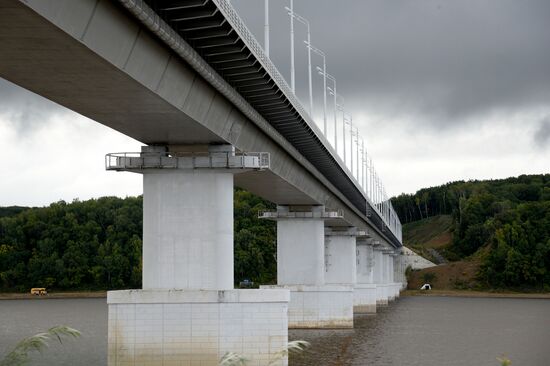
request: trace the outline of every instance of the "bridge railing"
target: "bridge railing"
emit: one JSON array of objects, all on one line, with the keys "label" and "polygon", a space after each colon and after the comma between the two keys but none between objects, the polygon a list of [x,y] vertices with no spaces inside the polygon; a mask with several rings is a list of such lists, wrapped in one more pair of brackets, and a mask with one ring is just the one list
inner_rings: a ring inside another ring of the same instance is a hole
[{"label": "bridge railing", "polygon": [[373,203],[366,190],[345,163],[341,161],[340,157],[326,137],[317,126],[312,117],[306,110],[283,76],[265,52],[263,47],[248,28],[235,9],[228,0],[212,0],[221,11],[229,22],[237,31],[243,41],[256,57],[260,63],[268,72],[275,83],[288,99],[291,104],[307,123],[314,133],[330,152],[343,169],[350,179],[363,194],[365,198],[372,206],[390,231],[401,241],[400,222],[387,197],[377,203]]}]

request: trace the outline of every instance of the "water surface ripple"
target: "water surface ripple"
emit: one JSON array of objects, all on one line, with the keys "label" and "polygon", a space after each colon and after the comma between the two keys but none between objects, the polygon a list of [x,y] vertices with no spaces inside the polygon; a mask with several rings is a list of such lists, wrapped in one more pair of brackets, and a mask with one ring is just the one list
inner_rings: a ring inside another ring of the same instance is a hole
[{"label": "water surface ripple", "polygon": [[[495,358],[504,354],[513,361],[512,366],[550,366],[550,300],[477,298],[424,297],[403,297],[372,316],[355,316],[355,329],[347,330],[290,330],[290,339],[303,339],[311,342],[312,346],[304,355],[290,358],[290,366],[399,366],[403,365],[434,366],[499,366]],[[105,365],[107,349],[107,307],[105,299],[68,299],[64,300],[0,300],[0,355],[4,353],[20,339],[56,325],[69,325],[82,331],[82,339],[70,341],[63,346],[54,345],[40,357],[36,357],[31,365]]]}]

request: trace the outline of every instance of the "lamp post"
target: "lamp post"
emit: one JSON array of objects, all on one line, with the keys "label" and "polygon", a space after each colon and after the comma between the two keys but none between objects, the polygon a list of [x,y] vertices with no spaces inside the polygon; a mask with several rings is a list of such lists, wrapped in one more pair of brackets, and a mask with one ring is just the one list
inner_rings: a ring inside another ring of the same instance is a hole
[{"label": "lamp post", "polygon": [[357,159],[355,159],[357,163],[357,167],[355,170],[357,180],[359,180],[359,130],[356,126],[355,129],[355,143],[356,141],[357,145],[355,145],[355,152]]},{"label": "lamp post", "polygon": [[[326,77],[333,82],[333,90],[329,87],[327,88],[331,95],[333,95],[334,99],[334,133],[335,149],[337,152],[337,106],[336,108],[337,102],[337,97],[336,80],[333,76],[327,73]],[[318,66],[317,69],[320,74],[322,72]]]},{"label": "lamp post", "polygon": [[362,149],[361,147],[362,155],[362,185],[365,192],[366,194],[366,166],[365,168],[366,162],[366,152],[364,144],[364,139],[361,139],[362,143]]},{"label": "lamp post", "polygon": [[[344,111],[343,112],[343,138],[344,158],[344,162],[347,166],[347,153],[346,142],[345,125],[348,124],[350,125],[350,131],[352,127],[352,116]],[[347,115],[350,118],[346,118]],[[352,141],[349,142],[352,143]]]},{"label": "lamp post", "polygon": [[270,30],[269,25],[269,0],[265,0],[264,3],[264,47],[266,55],[269,59],[270,53],[270,49],[269,40],[270,36],[269,34]]},{"label": "lamp post", "polygon": [[[295,93],[295,65],[294,44],[294,17],[290,16],[290,31],[291,53],[291,88],[293,93]],[[293,5],[294,1],[290,0],[290,12],[294,13],[293,12]]]},{"label": "lamp post", "polygon": [[[345,123],[344,119],[345,112],[344,110],[345,98],[340,95],[335,93],[335,100],[336,102],[338,97],[339,98],[341,99],[341,104],[339,104],[337,103],[335,107],[336,108],[340,111],[342,111],[342,116],[343,120],[342,125],[342,134],[343,138],[344,154],[345,152]],[[344,157],[344,162],[345,160],[345,155]],[[339,151],[337,150],[336,150],[337,152]]]},{"label": "lamp post", "polygon": [[323,132],[326,137],[327,125],[327,118],[326,114],[327,100],[327,92],[326,79],[327,81],[326,72],[326,56],[324,52],[317,48],[313,46],[310,42],[306,41],[303,42],[307,44],[307,45],[309,49],[317,54],[323,58],[323,83],[324,108],[324,115]]},{"label": "lamp post", "polygon": [[372,202],[373,204],[376,200],[376,198],[374,195],[374,166],[372,163],[372,159],[370,158],[369,157],[370,175],[370,193]]},{"label": "lamp post", "polygon": [[353,167],[354,163],[353,162],[353,122],[351,114],[350,117],[350,121],[349,119],[350,129],[350,158],[351,170],[353,176]]},{"label": "lamp post", "polygon": [[[313,116],[313,106],[312,83],[312,73],[311,54],[311,50],[308,46],[308,73],[309,95],[309,107],[310,116]],[[285,7],[290,17],[294,18],[303,24],[307,26],[307,44],[311,44],[310,24],[309,21],[296,13],[289,7]],[[293,87],[293,93],[294,91],[294,85]]]}]

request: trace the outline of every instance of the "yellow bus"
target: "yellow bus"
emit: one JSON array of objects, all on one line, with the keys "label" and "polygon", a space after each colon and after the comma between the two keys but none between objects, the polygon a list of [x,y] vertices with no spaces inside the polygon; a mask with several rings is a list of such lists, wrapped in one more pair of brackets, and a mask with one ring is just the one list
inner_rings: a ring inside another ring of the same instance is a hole
[{"label": "yellow bus", "polygon": [[46,288],[32,288],[30,292],[32,296],[33,295],[37,296],[46,295],[47,293]]}]

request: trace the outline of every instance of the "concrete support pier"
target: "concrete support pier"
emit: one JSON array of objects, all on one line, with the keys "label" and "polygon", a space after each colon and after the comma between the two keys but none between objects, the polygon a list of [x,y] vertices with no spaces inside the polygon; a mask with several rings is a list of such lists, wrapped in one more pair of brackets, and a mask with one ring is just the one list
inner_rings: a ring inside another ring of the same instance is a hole
[{"label": "concrete support pier", "polygon": [[[117,156],[107,168],[143,173],[143,290],[112,291],[108,293],[109,314],[108,365],[181,365],[216,366],[227,351],[241,354],[255,365],[268,365],[286,347],[288,340],[288,327],[287,318],[289,291],[283,289],[273,290],[233,290],[233,167],[237,171],[261,168],[261,158],[248,160],[235,156],[231,146],[214,146],[199,154],[168,152],[166,147],[145,147],[138,156]],[[282,359],[275,364],[286,365],[288,360]]]},{"label": "concrete support pier", "polygon": [[374,252],[371,239],[365,236],[358,236],[356,240],[357,248],[357,281],[354,288],[354,313],[376,313],[376,285],[374,282]]},{"label": "concrete support pier", "polygon": [[260,212],[260,218],[277,220],[277,286],[264,286],[260,288],[281,288],[290,290],[289,316],[288,323],[289,328],[353,328],[353,288],[350,282],[339,283],[336,279],[336,273],[334,283],[330,284],[326,281],[325,250],[325,220],[336,219],[342,216],[336,212],[326,212],[323,206],[291,206],[278,206],[276,212]]},{"label": "concrete support pier", "polygon": [[396,297],[397,284],[394,282],[393,255],[393,250],[387,250],[384,252],[385,268],[385,277],[387,285],[387,293],[388,301],[394,301]]},{"label": "concrete support pier", "polygon": [[376,284],[376,301],[377,307],[382,307],[388,305],[388,287],[386,265],[386,261],[384,255],[385,249],[375,242],[376,246],[374,248],[374,281]]}]

